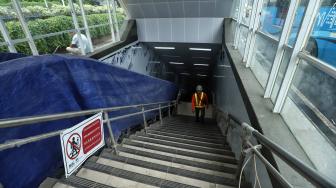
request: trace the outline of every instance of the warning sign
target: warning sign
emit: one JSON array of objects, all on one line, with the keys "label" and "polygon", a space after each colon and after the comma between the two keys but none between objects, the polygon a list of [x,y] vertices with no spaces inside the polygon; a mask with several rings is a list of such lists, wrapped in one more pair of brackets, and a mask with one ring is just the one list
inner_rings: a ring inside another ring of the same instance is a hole
[{"label": "warning sign", "polygon": [[103,122],[102,113],[99,113],[84,121],[66,130],[60,134],[65,172],[66,177],[70,176],[80,165],[84,163],[86,159],[99,149],[104,146],[104,139]]}]

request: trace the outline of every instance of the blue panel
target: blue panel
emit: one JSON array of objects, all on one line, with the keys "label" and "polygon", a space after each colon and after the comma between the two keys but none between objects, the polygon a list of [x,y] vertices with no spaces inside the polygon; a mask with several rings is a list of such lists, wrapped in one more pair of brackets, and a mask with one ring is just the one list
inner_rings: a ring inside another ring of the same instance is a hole
[{"label": "blue panel", "polygon": [[[173,100],[175,97],[177,89],[173,83],[133,72],[110,65],[104,64],[91,59],[71,56],[50,55],[48,56],[33,56],[7,61],[0,64],[0,91],[1,95],[0,102],[0,118],[8,118],[37,115],[56,113],[98,108]],[[47,176],[52,174],[63,165],[59,136],[56,137],[0,152],[0,182],[6,187],[37,187]],[[5,128],[0,130],[0,143],[15,139],[22,138],[65,128],[73,126],[87,117],[76,118],[15,128]],[[142,123],[142,115],[116,122],[112,122],[112,126],[115,136],[118,137],[122,131],[129,127]],[[140,109],[133,109],[110,113],[111,116],[128,113]],[[151,117],[156,114],[146,114]]]},{"label": "blue panel", "polygon": [[18,53],[1,53],[0,51],[0,62],[2,62],[14,59],[21,58],[21,57],[25,57],[26,55]]}]

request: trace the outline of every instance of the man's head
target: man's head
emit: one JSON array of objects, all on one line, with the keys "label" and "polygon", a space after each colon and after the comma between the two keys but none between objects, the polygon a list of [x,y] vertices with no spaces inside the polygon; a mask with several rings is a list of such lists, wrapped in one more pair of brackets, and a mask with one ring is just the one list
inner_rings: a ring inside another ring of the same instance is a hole
[{"label": "man's head", "polygon": [[203,89],[201,85],[197,85],[196,90],[197,93],[201,93],[203,90]]}]

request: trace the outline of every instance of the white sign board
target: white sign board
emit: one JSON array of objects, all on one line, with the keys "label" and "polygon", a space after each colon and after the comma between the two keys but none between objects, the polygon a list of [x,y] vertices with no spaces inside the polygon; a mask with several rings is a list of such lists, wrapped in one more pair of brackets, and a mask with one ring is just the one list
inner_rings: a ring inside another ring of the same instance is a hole
[{"label": "white sign board", "polygon": [[62,148],[64,166],[65,170],[65,174],[66,178],[70,176],[80,165],[84,163],[87,158],[89,157],[99,149],[104,146],[105,142],[104,141],[104,137],[103,120],[102,113],[99,113],[68,129],[61,133],[60,136]]}]

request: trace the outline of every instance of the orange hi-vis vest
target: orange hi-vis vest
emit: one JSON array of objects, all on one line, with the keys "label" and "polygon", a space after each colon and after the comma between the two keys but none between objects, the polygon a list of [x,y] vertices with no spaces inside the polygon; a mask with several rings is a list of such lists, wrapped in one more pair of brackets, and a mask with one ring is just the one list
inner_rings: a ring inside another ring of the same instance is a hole
[{"label": "orange hi-vis vest", "polygon": [[192,109],[197,108],[205,108],[205,105],[206,107],[208,101],[207,100],[207,95],[203,92],[202,91],[200,95],[197,94],[197,92],[195,93],[194,94],[192,98]]}]

